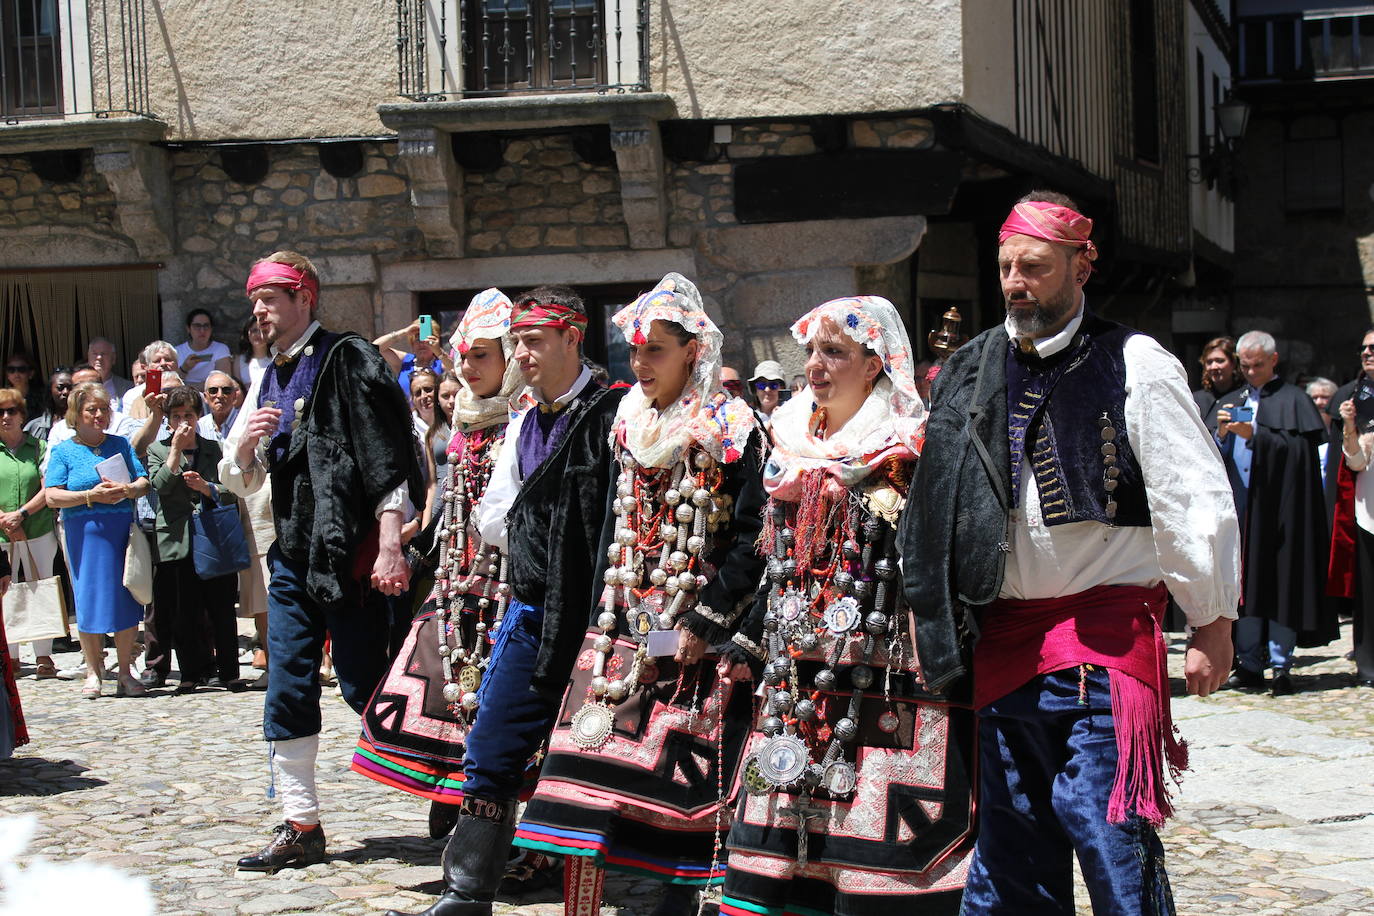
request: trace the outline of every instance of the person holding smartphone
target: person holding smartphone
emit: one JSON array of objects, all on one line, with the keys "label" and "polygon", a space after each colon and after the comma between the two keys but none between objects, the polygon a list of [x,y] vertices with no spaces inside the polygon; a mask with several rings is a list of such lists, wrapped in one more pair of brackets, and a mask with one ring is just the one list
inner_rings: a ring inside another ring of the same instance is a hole
[{"label": "person holding smartphone", "polygon": [[446,373],[453,373],[455,368],[451,355],[445,352],[440,343],[441,328],[439,323],[432,315],[421,315],[412,323],[401,329],[385,334],[373,341],[394,373],[403,392],[409,399],[411,392],[411,373],[418,368],[428,368],[438,379]]},{"label": "person holding smartphone", "polygon": [[198,391],[202,389],[211,371],[230,372],[232,367],[232,356],[227,344],[212,339],[214,329],[213,318],[206,309],[196,308],[188,314],[186,327],[188,339],[176,347],[176,357],[179,370],[186,383]]},{"label": "person holding smartphone", "polygon": [[1296,691],[1289,672],[1295,646],[1323,646],[1338,636],[1337,622],[1324,600],[1329,546],[1317,446],[1327,435],[1316,406],[1303,390],[1277,376],[1278,353],[1275,338],[1263,331],[1250,331],[1239,338],[1236,349],[1247,384],[1222,400],[1216,412],[1218,444],[1230,479],[1241,529],[1244,534],[1243,597],[1235,631],[1237,666],[1224,687],[1257,692],[1265,688],[1264,669],[1272,669],[1271,695],[1279,697]]}]

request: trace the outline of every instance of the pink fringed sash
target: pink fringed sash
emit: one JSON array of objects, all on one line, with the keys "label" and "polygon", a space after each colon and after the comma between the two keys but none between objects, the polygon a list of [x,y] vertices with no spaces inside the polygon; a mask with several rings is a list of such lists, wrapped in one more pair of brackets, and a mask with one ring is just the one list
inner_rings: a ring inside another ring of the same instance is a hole
[{"label": "pink fringed sash", "polygon": [[1109,668],[1112,712],[1115,720],[1119,758],[1108,810],[1108,821],[1120,824],[1133,812],[1158,827],[1173,811],[1163,774],[1166,760],[1173,780],[1187,767],[1187,750],[1172,723],[1162,622],[1168,591],[1161,585],[1151,588],[1127,586],[1100,586],[1074,595],[1044,600],[999,600],[989,607],[974,655],[974,704],[979,709],[1011,693],[1038,675],[1086,664]]}]

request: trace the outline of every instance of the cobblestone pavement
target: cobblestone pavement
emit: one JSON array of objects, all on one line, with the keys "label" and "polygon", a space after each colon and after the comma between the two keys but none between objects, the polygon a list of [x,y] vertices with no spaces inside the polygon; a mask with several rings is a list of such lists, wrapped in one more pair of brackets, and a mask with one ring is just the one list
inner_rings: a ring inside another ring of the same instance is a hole
[{"label": "cobblestone pavement", "polygon": [[[265,745],[258,739],[262,694],[204,691],[180,698],[163,689],[146,699],[79,699],[80,682],[34,681],[30,670],[19,683],[34,742],[0,765],[0,817],[36,813],[40,830],[26,857],[107,863],[151,881],[161,916],[299,913],[377,914],[389,907],[419,910],[438,889],[440,844],[426,838],[425,803],[351,773],[347,768],[357,721],[342,701],[326,693],[325,732],[321,750],[320,789],[330,854],[326,863],[273,876],[235,873],[232,860],[263,845],[277,814],[264,793],[268,783]],[[1163,834],[1180,913],[1219,916],[1296,913],[1318,916],[1374,913],[1374,691],[1351,687],[1348,626],[1343,640],[1324,649],[1302,651],[1294,674],[1299,693],[1284,698],[1226,693],[1204,700],[1176,697],[1174,714],[1192,747],[1193,767],[1178,796],[1179,814]],[[656,898],[653,882],[608,881],[606,913],[648,914]],[[502,901],[498,913],[561,914],[560,894],[550,891],[532,899]],[[1173,674],[1182,672],[1179,644],[1171,652]],[[59,655],[60,666],[77,659]]]}]

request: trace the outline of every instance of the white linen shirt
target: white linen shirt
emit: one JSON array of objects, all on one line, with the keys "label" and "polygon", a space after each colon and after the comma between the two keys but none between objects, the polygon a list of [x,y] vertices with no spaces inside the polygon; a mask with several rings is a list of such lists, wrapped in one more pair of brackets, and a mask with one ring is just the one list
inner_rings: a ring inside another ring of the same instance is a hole
[{"label": "white linen shirt", "polygon": [[[1112,527],[1092,520],[1046,527],[1041,516],[1038,489],[1028,467],[1023,466],[1021,502],[1012,517],[1010,548],[1000,598],[1041,599],[1072,595],[1100,585],[1154,586],[1163,580],[1193,628],[1223,617],[1236,618],[1239,597],[1240,539],[1232,492],[1215,441],[1202,423],[1180,362],[1149,336],[1134,333],[1124,343],[1126,433],[1141,468],[1151,519],[1150,527]],[[1061,333],[1035,341],[1036,351],[1045,358],[1069,346],[1083,318],[1081,310]]]},{"label": "white linen shirt", "polygon": [[[503,445],[499,452],[486,489],[476,512],[476,528],[485,544],[499,548],[504,554],[508,549],[508,535],[506,517],[523,483],[519,468],[518,441],[524,418],[532,410],[537,410],[538,406],[532,406],[516,415],[508,425]],[[584,366],[568,391],[553,400],[554,405],[565,405],[577,398],[592,380],[591,372]],[[538,403],[548,404],[534,387],[526,389]]]}]

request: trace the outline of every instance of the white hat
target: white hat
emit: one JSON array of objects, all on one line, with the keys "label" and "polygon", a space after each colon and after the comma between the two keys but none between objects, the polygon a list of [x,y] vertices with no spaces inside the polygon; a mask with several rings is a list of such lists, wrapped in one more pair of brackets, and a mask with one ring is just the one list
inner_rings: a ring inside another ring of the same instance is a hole
[{"label": "white hat", "polygon": [[765,360],[757,364],[753,373],[747,381],[754,382],[761,379],[776,380],[780,382],[785,382],[785,377],[780,363],[774,360]]}]

